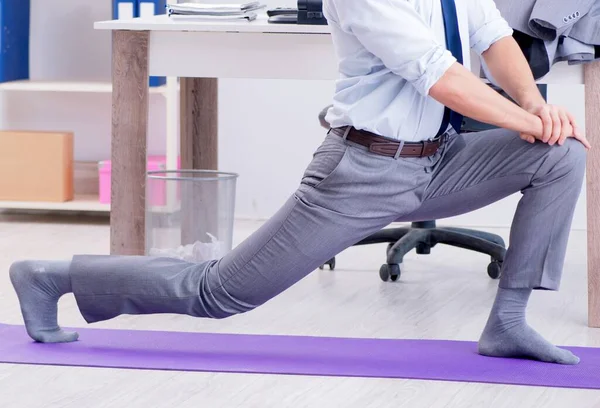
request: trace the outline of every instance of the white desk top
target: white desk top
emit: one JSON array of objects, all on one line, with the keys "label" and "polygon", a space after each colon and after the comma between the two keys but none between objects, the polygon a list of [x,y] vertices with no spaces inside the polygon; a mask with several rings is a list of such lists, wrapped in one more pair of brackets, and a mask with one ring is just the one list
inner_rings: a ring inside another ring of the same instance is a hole
[{"label": "white desk top", "polygon": [[[229,53],[235,56],[230,65],[236,65],[240,59],[253,59],[256,50],[271,51],[277,48],[277,52],[286,53],[288,58],[298,53],[303,54],[292,60],[287,70],[311,72],[320,69],[331,71],[330,75],[321,74],[314,77],[320,79],[337,78],[337,71],[330,40],[320,41],[323,35],[330,35],[330,26],[323,25],[268,24],[266,12],[262,11],[255,21],[193,21],[171,20],[168,16],[164,15],[123,20],[113,20],[94,23],[94,29],[110,30],[151,31],[154,35],[162,37],[164,41],[154,41],[153,52],[157,48],[157,44],[164,44],[159,53],[160,58],[152,59],[156,64],[150,64],[152,68],[165,58],[169,66],[179,64],[195,65],[200,64],[207,65],[206,60],[190,61],[183,62],[177,59],[185,56],[181,49],[187,47],[193,55],[201,51],[197,48],[203,46],[209,47],[204,52],[211,56],[211,61],[218,65],[215,61]],[[290,34],[289,38],[281,44],[266,40],[274,36],[266,35],[259,41],[248,39],[242,44],[240,39],[231,40],[230,48],[225,47],[222,37],[212,39],[207,43],[191,40],[178,36],[185,32],[201,34],[221,35],[225,33],[239,33]],[[563,84],[584,84],[582,66],[569,66],[565,63],[555,64],[549,75],[538,82],[542,83]],[[313,68],[305,67],[308,61],[328,61],[325,68],[321,65],[308,64]],[[318,44],[311,41],[310,53],[306,54],[306,47],[301,46],[308,40],[318,40]],[[270,77],[265,73],[258,77],[281,78],[274,71]],[[174,51],[169,41],[176,41],[180,48]],[[474,72],[478,73],[477,58],[473,58]],[[257,72],[265,71],[264,64],[258,64]],[[159,75],[166,75],[167,69],[159,64],[163,72]],[[230,73],[230,77],[238,77],[239,73]],[[243,51],[248,51],[249,55],[242,57]],[[299,34],[302,39],[292,37]],[[215,68],[214,76],[219,69]],[[169,75],[176,76],[172,71]]]},{"label": "white desk top", "polygon": [[130,19],[104,21],[95,23],[93,28],[103,30],[129,30],[152,31],[185,31],[208,32],[229,32],[260,33],[282,33],[305,34],[330,34],[329,26],[325,25],[268,24],[266,13],[259,13],[258,18],[253,22],[243,21],[175,21],[164,15],[149,17]]}]

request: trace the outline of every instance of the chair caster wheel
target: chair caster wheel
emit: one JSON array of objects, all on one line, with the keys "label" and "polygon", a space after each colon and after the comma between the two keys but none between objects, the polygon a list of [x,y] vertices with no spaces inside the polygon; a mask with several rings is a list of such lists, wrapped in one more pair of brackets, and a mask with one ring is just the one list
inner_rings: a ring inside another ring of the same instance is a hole
[{"label": "chair caster wheel", "polygon": [[386,282],[390,279],[393,283],[398,280],[401,274],[400,266],[397,264],[383,264],[380,269],[379,274],[382,281]]},{"label": "chair caster wheel", "polygon": [[327,265],[328,265],[330,269],[330,270],[334,270],[336,265],[336,261],[335,258],[336,257],[332,258],[324,264],[319,267],[319,269],[323,270],[326,264]]},{"label": "chair caster wheel", "polygon": [[487,270],[488,276],[492,279],[496,279],[500,278],[501,275],[502,263],[501,261],[493,260],[492,261],[488,266]]}]

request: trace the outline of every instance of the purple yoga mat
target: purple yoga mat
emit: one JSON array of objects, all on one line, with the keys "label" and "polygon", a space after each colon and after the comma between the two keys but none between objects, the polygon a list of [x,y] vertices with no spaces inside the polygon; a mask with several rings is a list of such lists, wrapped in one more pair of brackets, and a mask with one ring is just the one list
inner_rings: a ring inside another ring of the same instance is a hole
[{"label": "purple yoga mat", "polygon": [[532,361],[483,357],[476,353],[476,343],[457,341],[370,339],[259,335],[218,334],[100,329],[79,329],[80,341],[67,344],[43,344],[31,342],[22,326],[0,324],[0,362],[31,364],[164,370],[277,374],[396,378],[526,385],[558,387],[600,389],[600,349],[575,347],[568,348],[581,357],[581,363],[576,366],[563,366]]}]

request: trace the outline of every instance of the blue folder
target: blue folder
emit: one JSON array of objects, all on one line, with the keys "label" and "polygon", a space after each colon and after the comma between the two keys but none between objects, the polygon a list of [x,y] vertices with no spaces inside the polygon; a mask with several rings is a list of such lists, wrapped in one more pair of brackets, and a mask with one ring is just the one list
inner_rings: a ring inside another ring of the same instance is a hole
[{"label": "blue folder", "polygon": [[[166,0],[138,0],[139,17],[147,17],[166,13]],[[150,77],[149,82],[150,87],[160,86],[166,84],[166,78],[162,77]]]},{"label": "blue folder", "polygon": [[0,32],[0,48],[2,51],[0,54],[0,82],[29,79],[29,49],[30,27],[30,0],[0,0],[0,22],[2,29]]},{"label": "blue folder", "polygon": [[139,16],[139,7],[138,0],[112,0],[113,8],[113,19],[128,19],[135,18]]}]

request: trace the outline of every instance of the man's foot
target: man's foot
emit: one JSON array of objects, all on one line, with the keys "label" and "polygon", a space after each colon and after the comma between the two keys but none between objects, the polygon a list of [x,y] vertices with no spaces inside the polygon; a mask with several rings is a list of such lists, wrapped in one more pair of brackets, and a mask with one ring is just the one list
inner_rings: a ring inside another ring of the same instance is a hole
[{"label": "man's foot", "polygon": [[479,341],[478,348],[480,354],[493,357],[524,358],[533,359],[545,362],[571,365],[578,364],[580,359],[572,353],[570,351],[556,347],[546,340],[538,333],[526,324],[513,327],[503,332],[493,329],[485,330]]},{"label": "man's foot", "polygon": [[20,261],[10,266],[10,278],[19,300],[27,332],[32,339],[39,342],[49,343],[70,342],[78,340],[78,333],[64,331],[57,324],[57,308],[59,297],[71,291],[69,272],[70,262],[61,262],[51,261],[47,262],[37,261]]},{"label": "man's foot", "polygon": [[525,309],[531,290],[527,289],[499,289],[495,303],[484,331],[479,341],[479,353],[486,356],[516,358],[524,358],[533,359],[545,362],[571,365],[578,364],[580,359],[569,351],[554,346],[528,325],[525,319]]}]

